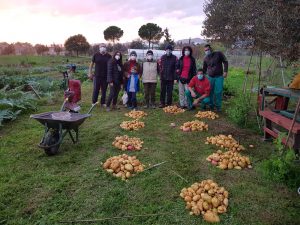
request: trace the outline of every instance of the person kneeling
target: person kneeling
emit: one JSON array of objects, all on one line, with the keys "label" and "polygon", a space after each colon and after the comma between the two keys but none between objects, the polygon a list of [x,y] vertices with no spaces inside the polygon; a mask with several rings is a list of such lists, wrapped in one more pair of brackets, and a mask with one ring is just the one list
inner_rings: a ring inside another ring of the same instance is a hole
[{"label": "person kneeling", "polygon": [[190,82],[188,86],[188,88],[185,92],[187,99],[188,105],[188,109],[190,110],[194,108],[200,103],[200,106],[202,110],[206,110],[206,105],[210,103],[209,92],[210,94],[210,83],[208,79],[203,75],[203,70],[199,69],[196,76],[193,77]]}]

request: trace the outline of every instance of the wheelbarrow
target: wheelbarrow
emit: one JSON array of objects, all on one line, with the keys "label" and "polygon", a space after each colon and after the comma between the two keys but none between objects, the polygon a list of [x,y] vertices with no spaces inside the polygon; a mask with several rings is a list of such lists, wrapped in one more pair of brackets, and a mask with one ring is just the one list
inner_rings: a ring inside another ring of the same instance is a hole
[{"label": "wheelbarrow", "polygon": [[[46,112],[44,113],[31,115],[30,118],[36,119],[38,121],[45,127],[44,134],[38,146],[44,150],[46,154],[50,156],[57,154],[60,146],[65,136],[68,134],[74,144],[78,142],[79,131],[79,127],[87,118],[91,116],[90,113],[97,103],[94,103],[90,109],[87,114],[83,114],[70,112],[55,111],[57,112]],[[72,133],[75,133],[75,138]],[[68,116],[62,116],[66,114]]]}]

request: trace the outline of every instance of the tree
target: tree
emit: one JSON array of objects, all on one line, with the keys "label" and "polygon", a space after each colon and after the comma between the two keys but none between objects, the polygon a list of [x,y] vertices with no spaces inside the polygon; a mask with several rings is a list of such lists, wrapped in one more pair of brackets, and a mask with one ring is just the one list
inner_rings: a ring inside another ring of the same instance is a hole
[{"label": "tree", "polygon": [[86,39],[82,34],[77,34],[79,35],[76,35],[69,37],[66,41],[64,45],[67,51],[73,52],[75,51],[78,58],[79,53],[85,53],[89,50],[90,46]]},{"label": "tree", "polygon": [[119,40],[123,35],[123,30],[116,26],[110,26],[105,30],[103,31],[105,40],[110,41],[112,41],[114,45],[116,40],[119,41]]},{"label": "tree", "polygon": [[281,56],[291,61],[299,59],[300,55],[300,46],[299,42],[300,38],[300,32],[296,30],[300,23],[300,19],[298,15],[300,10],[300,5],[292,2],[293,1],[276,0],[272,1],[266,0],[230,0],[226,1],[220,0],[207,0],[204,6],[204,11],[206,15],[204,26],[203,35],[210,39],[218,40],[227,45],[242,43],[243,46],[250,47],[260,51],[268,53],[274,56]]},{"label": "tree", "polygon": [[2,55],[8,55],[15,54],[15,48],[13,44],[10,44],[5,47],[4,48],[2,51]]},{"label": "tree", "polygon": [[40,55],[48,51],[49,51],[49,47],[46,46],[41,44],[36,44],[34,47],[38,55]]},{"label": "tree", "polygon": [[173,39],[171,39],[171,34],[170,36],[168,28],[165,28],[163,32],[164,32],[164,36],[165,38],[164,43],[169,43],[167,44],[175,45],[175,43]]},{"label": "tree", "polygon": [[142,25],[139,30],[138,33],[140,37],[144,40],[147,40],[149,44],[148,48],[150,49],[151,42],[159,41],[162,37],[163,35],[162,28],[161,28],[156,24],[150,23],[145,24],[147,25]]},{"label": "tree", "polygon": [[54,44],[53,46],[54,48],[55,53],[58,55],[61,54],[59,53],[63,51],[61,50],[63,50],[61,46],[59,45]]},{"label": "tree", "polygon": [[144,44],[142,40],[141,39],[137,39],[135,40],[134,40],[130,43],[129,48],[134,49],[144,49]]}]

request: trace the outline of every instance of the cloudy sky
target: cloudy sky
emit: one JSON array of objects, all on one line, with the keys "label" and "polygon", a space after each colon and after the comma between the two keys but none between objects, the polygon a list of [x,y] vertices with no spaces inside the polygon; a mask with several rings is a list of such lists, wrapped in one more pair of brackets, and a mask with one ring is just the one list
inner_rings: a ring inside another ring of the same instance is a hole
[{"label": "cloudy sky", "polygon": [[120,41],[125,42],[138,38],[138,29],[144,24],[150,22],[158,24],[162,28],[168,27],[173,39],[177,40],[192,37],[201,37],[202,23],[205,17],[203,11],[203,4],[204,0],[186,0],[182,1],[174,0],[153,0],[149,1],[129,0],[0,0],[0,25],[1,29],[0,38],[0,42],[5,41],[10,43],[19,41],[24,42],[47,44],[55,43],[62,44],[69,36],[77,34],[83,34],[87,39],[89,43],[97,43],[104,42],[103,32],[108,26],[113,25],[120,27],[124,31],[124,35]]}]

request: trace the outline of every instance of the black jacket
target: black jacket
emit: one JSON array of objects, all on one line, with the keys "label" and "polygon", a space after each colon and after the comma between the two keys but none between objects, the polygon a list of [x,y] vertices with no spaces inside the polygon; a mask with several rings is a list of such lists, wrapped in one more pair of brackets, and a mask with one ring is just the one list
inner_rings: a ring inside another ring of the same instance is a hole
[{"label": "black jacket", "polygon": [[226,58],[222,52],[212,52],[212,54],[207,56],[204,58],[203,67],[203,71],[204,75],[206,72],[209,76],[214,77],[224,76],[223,75],[223,65],[221,64],[224,64],[224,72],[227,72],[228,70],[228,62]]},{"label": "black jacket", "polygon": [[[120,62],[119,64],[114,59],[110,59],[108,62],[107,75],[107,81],[108,83],[112,83],[116,85],[121,85],[123,82],[123,66]],[[119,65],[119,69],[118,66]]]},{"label": "black jacket", "polygon": [[164,80],[173,81],[177,79],[176,72],[176,68],[177,58],[176,56],[172,54],[168,56],[166,54],[161,57],[160,66],[160,76],[161,80]]}]

